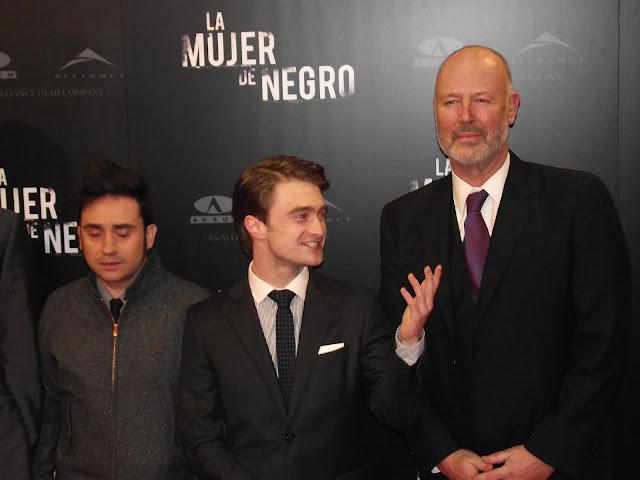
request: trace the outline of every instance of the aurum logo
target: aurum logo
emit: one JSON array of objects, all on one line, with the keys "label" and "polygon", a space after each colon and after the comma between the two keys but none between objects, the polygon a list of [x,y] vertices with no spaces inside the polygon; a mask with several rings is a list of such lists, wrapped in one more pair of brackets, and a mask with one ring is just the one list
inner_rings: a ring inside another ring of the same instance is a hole
[{"label": "aurum logo", "polygon": [[425,40],[417,47],[424,56],[424,57],[415,59],[414,63],[414,67],[418,68],[423,67],[439,67],[446,57],[455,51],[463,47],[465,45],[460,40],[449,37],[438,37]]},{"label": "aurum logo", "polygon": [[11,58],[6,53],[0,52],[0,80],[6,80],[17,79],[17,74],[15,70],[1,70],[2,69],[7,66],[11,64]]},{"label": "aurum logo", "polygon": [[194,202],[194,208],[202,215],[194,215],[190,217],[190,224],[221,224],[232,223],[233,219],[231,213],[232,203],[232,199],[226,196],[216,195],[208,195],[200,198]]}]

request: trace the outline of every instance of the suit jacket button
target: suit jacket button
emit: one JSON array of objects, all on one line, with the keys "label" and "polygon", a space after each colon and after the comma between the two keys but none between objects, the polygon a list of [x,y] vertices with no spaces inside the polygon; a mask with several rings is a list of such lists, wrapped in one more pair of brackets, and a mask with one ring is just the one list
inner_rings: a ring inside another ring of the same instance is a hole
[{"label": "suit jacket button", "polygon": [[295,439],[295,435],[291,432],[286,432],[284,436],[284,438],[287,443],[291,443]]}]

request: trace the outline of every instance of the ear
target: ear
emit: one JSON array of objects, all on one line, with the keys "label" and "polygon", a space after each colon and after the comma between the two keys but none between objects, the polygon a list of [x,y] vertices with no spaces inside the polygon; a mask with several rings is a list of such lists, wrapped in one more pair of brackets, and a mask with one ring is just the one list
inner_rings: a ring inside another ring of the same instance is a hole
[{"label": "ear", "polygon": [[252,215],[247,215],[244,219],[244,226],[247,231],[252,238],[253,239],[264,239],[266,232],[266,224],[256,217]]},{"label": "ear", "polygon": [[157,225],[155,224],[148,224],[145,229],[145,233],[146,249],[149,250],[153,247],[155,240],[155,239],[157,232]]},{"label": "ear", "polygon": [[512,127],[515,123],[517,116],[521,100],[520,95],[517,91],[512,91],[509,97],[508,102],[508,116],[509,126]]}]

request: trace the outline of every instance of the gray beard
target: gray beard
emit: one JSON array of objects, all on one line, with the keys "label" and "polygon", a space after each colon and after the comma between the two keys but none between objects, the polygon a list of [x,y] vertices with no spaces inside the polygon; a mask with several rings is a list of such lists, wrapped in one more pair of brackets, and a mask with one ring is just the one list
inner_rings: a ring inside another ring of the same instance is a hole
[{"label": "gray beard", "polygon": [[468,166],[476,166],[480,165],[493,156],[503,147],[508,140],[509,129],[508,124],[503,124],[497,132],[497,136],[493,140],[488,140],[479,146],[479,148],[472,152],[467,151],[461,155],[456,154],[456,147],[452,147],[453,142],[447,146],[438,131],[436,126],[436,133],[439,145],[444,154],[450,159],[461,165]]}]

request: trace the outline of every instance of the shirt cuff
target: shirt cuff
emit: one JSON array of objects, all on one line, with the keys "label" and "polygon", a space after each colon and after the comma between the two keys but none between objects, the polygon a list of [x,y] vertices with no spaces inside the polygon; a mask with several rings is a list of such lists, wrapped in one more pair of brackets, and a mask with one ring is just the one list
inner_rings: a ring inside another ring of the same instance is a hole
[{"label": "shirt cuff", "polygon": [[396,355],[408,365],[413,366],[418,360],[422,354],[425,348],[425,334],[423,329],[419,341],[414,345],[408,346],[403,344],[400,338],[399,331],[399,326],[395,333]]}]

